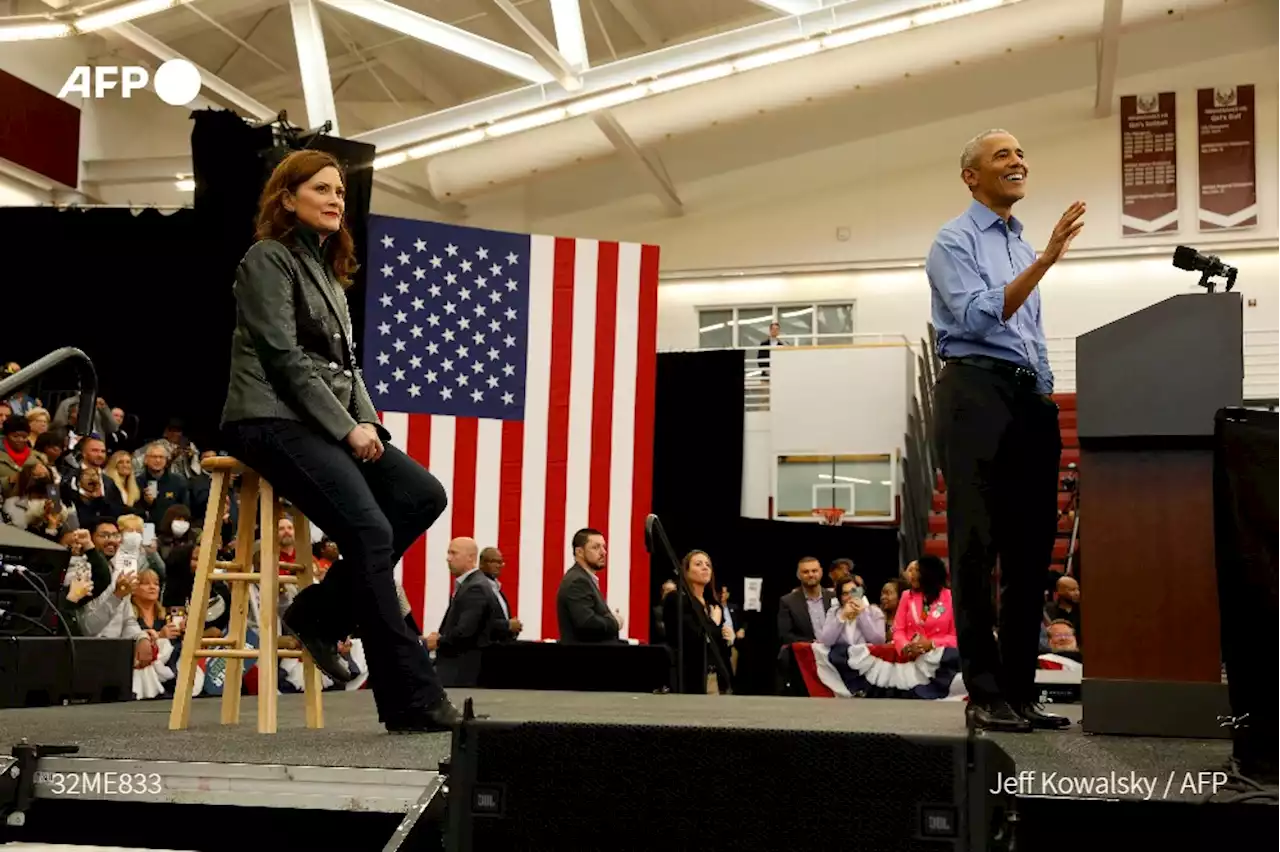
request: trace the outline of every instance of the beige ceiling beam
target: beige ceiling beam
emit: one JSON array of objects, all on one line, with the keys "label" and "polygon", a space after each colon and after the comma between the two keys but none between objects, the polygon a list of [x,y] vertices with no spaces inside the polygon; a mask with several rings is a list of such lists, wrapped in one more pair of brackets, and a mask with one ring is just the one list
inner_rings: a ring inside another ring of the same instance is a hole
[{"label": "beige ceiling beam", "polygon": [[595,124],[614,146],[637,170],[646,180],[655,196],[659,199],[668,215],[681,216],[684,212],[684,206],[662,161],[655,153],[645,151],[639,146],[611,112],[606,110],[592,115]]},{"label": "beige ceiling beam", "polygon": [[1119,47],[1123,14],[1123,0],[1105,0],[1101,30],[1097,48],[1097,84],[1095,100],[1095,118],[1108,118],[1112,113],[1118,64]]}]

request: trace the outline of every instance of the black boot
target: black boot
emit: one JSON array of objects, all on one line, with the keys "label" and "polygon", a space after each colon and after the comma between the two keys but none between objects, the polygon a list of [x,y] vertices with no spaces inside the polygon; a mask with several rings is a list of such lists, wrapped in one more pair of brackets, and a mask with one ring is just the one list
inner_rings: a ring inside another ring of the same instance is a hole
[{"label": "black boot", "polygon": [[295,625],[290,623],[291,606],[281,618],[286,629],[297,638],[317,666],[327,675],[336,682],[345,684],[353,680],[354,676],[337,650],[337,643],[322,639],[306,631],[300,632]]},{"label": "black boot", "polygon": [[1034,729],[1043,730],[1060,730],[1068,728],[1072,725],[1071,720],[1064,716],[1044,712],[1043,705],[1035,703],[1026,703],[1016,707],[1016,712],[1030,723]]},{"label": "black boot", "polygon": [[965,708],[966,728],[971,731],[979,730],[1014,733],[1025,733],[1033,731],[1031,723],[1019,715],[1002,700],[981,703],[971,700]]},{"label": "black boot", "polygon": [[447,698],[433,708],[413,711],[386,720],[385,725],[389,733],[401,734],[449,732],[461,725],[462,714]]}]

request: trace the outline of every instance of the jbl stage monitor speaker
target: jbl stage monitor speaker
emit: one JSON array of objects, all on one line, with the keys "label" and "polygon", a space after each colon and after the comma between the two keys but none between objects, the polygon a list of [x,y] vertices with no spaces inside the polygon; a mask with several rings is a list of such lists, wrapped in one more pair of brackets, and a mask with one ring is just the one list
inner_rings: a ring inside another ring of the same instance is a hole
[{"label": "jbl stage monitor speaker", "polygon": [[1278,569],[1277,546],[1280,530],[1277,494],[1280,489],[1278,417],[1276,413],[1224,408],[1216,415],[1214,459],[1214,525],[1223,659],[1226,667],[1231,711],[1238,723],[1233,732],[1234,754],[1246,776],[1275,777],[1277,770],[1277,733],[1280,723],[1274,670],[1259,661],[1273,655],[1280,619],[1278,611]]},{"label": "jbl stage monitor speaker", "polygon": [[990,739],[841,732],[817,732],[713,727],[520,722],[471,719],[456,734],[448,774],[447,850],[637,850],[678,849],[786,852],[848,848],[864,852],[942,852],[947,849],[998,852],[1012,848],[1014,795],[988,792],[1015,772],[1014,761]]}]

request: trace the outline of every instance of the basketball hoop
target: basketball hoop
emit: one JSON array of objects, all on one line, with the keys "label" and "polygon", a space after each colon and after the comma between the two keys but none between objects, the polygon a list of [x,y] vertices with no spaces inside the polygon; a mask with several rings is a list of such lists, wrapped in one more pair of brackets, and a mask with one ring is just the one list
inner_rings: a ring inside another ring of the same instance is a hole
[{"label": "basketball hoop", "polygon": [[827,508],[817,508],[812,511],[813,515],[818,518],[821,525],[827,525],[832,526],[841,525],[843,518],[845,514],[845,510],[837,507],[829,507]]}]

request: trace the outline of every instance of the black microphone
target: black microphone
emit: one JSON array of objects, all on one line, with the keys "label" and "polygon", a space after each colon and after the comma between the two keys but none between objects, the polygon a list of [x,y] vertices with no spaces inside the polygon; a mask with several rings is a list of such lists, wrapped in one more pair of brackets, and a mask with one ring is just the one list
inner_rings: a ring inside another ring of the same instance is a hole
[{"label": "black microphone", "polygon": [[1176,246],[1173,258],[1173,265],[1179,269],[1202,273],[1201,285],[1207,288],[1210,293],[1214,292],[1214,285],[1209,279],[1213,277],[1226,277],[1226,288],[1229,293],[1233,287],[1237,273],[1237,269],[1222,262],[1218,256],[1204,254],[1189,246]]},{"label": "black microphone", "polygon": [[1192,247],[1181,245],[1176,247],[1173,258],[1173,265],[1178,268],[1189,271],[1206,271],[1217,272],[1223,265],[1217,256],[1203,254]]}]

